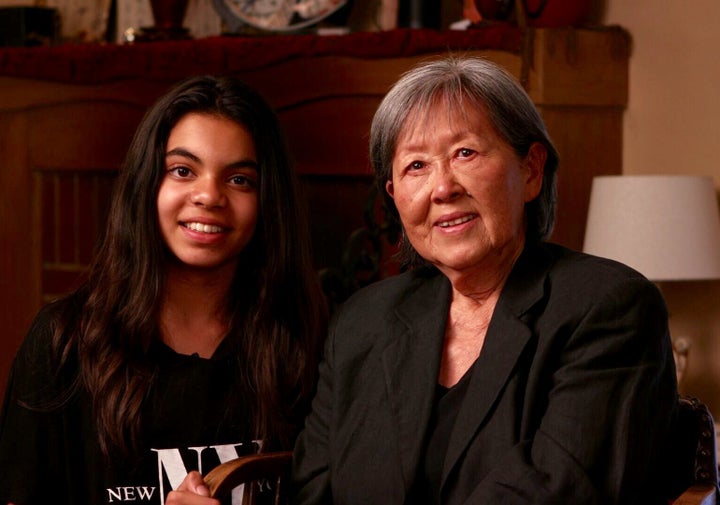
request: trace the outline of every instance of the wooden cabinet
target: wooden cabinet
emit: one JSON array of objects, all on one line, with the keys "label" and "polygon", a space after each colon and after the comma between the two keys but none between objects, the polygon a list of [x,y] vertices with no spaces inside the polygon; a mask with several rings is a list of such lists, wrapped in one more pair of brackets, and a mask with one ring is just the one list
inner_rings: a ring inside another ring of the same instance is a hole
[{"label": "wooden cabinet", "polygon": [[[621,172],[622,118],[627,99],[628,37],[622,30],[557,30],[539,29],[522,35],[503,47],[479,49],[462,41],[473,34],[433,34],[441,43],[417,45],[413,31],[403,33],[404,41],[397,44],[395,33],[367,35],[367,43],[379,49],[371,56],[349,46],[347,51],[289,50],[287,56],[246,68],[236,64],[249,50],[234,49],[247,41],[224,39],[221,53],[206,51],[210,58],[187,52],[189,47],[203,47],[201,41],[153,46],[159,56],[147,59],[139,47],[127,53],[117,47],[93,48],[92,58],[67,61],[41,55],[42,49],[0,54],[0,329],[0,389],[4,386],[11,359],[39,306],[74,286],[89,261],[98,234],[102,232],[112,183],[134,130],[147,107],[184,73],[223,72],[237,74],[260,90],[277,110],[310,201],[318,268],[337,265],[345,242],[353,229],[363,226],[363,210],[372,180],[366,154],[369,125],[376,106],[397,77],[419,61],[454,49],[463,54],[481,55],[502,64],[523,81],[542,114],[561,155],[558,216],[554,239],[571,247],[580,248],[592,176]],[[6,72],[10,57],[19,57],[27,72]],[[271,39],[249,41],[256,58]],[[119,66],[108,72],[106,58],[118,58]],[[50,76],[56,66],[60,79]]]}]

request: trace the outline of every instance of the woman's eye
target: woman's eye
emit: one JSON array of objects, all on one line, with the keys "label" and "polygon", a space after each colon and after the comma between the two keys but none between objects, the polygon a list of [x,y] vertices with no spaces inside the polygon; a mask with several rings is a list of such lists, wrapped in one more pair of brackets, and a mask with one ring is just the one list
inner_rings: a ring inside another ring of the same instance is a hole
[{"label": "woman's eye", "polygon": [[409,168],[411,170],[418,170],[424,168],[425,164],[423,162],[419,161],[414,161],[410,163]]},{"label": "woman's eye", "polygon": [[462,148],[458,150],[458,156],[462,158],[466,158],[471,156],[473,155],[475,151],[471,149],[467,148]]}]

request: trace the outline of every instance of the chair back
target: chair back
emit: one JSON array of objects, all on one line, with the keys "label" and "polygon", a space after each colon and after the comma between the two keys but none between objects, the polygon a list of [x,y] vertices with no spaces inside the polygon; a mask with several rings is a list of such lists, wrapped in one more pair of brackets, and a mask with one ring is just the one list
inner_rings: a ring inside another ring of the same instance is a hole
[{"label": "chair back", "polygon": [[673,505],[689,505],[693,504],[716,505],[718,496],[718,469],[715,428],[713,418],[708,408],[696,398],[681,395],[679,399],[678,417],[671,458],[671,465],[673,469],[670,482],[669,496],[674,498]]},{"label": "chair back", "polygon": [[250,505],[255,504],[261,491],[266,496],[271,492],[274,496],[272,502],[276,505],[282,504],[286,494],[283,485],[289,474],[292,457],[292,451],[283,451],[243,456],[217,466],[204,477],[205,482],[209,489],[211,497],[222,500],[228,497],[233,489],[240,485],[244,485],[243,505]]}]

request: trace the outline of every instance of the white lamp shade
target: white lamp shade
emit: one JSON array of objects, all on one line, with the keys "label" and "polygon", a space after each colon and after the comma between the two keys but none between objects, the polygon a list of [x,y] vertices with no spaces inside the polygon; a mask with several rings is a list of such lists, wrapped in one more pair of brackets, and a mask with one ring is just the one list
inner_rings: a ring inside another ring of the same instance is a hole
[{"label": "white lamp shade", "polygon": [[671,175],[671,176],[598,176],[593,179],[583,251],[588,253],[617,260],[634,268],[653,281],[720,279],[720,215],[712,177]]}]

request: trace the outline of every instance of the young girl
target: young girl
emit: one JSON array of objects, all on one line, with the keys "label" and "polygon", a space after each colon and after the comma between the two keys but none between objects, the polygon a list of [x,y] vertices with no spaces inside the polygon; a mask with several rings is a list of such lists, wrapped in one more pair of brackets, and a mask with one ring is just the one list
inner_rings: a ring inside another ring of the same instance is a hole
[{"label": "young girl", "polygon": [[137,130],[117,184],[104,237],[86,283],[75,292],[41,310],[18,353],[11,372],[0,424],[0,503],[38,504],[164,503],[169,490],[178,487],[192,469],[205,473],[221,462],[261,450],[290,449],[308,408],[325,324],[324,302],[312,269],[307,232],[284,142],[274,113],[257,92],[233,78],[196,77],[179,84],[150,109]]}]

